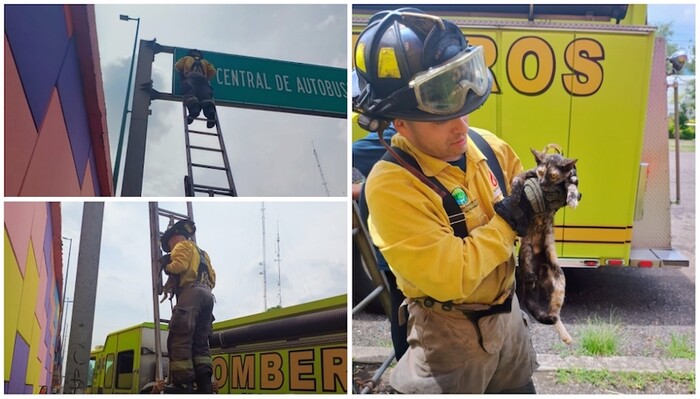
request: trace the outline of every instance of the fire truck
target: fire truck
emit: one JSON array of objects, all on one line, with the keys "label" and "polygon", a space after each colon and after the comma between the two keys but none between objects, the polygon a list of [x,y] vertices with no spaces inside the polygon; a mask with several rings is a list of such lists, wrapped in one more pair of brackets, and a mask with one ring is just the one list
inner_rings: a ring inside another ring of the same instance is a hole
[{"label": "fire truck", "polygon": [[[665,41],[655,37],[655,27],[646,24],[646,5],[406,5],[456,22],[471,45],[483,46],[486,62],[495,80],[490,97],[480,109],[469,115],[469,125],[489,130],[509,143],[520,157],[525,170],[535,166],[530,147],[539,150],[551,143],[560,144],[565,156],[578,159],[577,168],[583,197],[578,209],[560,209],[555,220],[556,247],[562,267],[596,268],[606,266],[648,267],[689,266],[689,261],[671,246],[668,127]],[[395,4],[390,6],[354,5],[352,19],[353,45],[373,14],[381,10],[399,8],[403,6]],[[354,295],[363,297],[373,288],[361,280],[366,270],[354,273]],[[353,140],[363,137],[368,133],[359,127],[353,115]],[[363,268],[363,264],[355,256],[353,269]]]},{"label": "fire truck", "polygon": [[[347,301],[346,294],[302,304],[270,310],[266,312],[214,323],[210,344],[213,361],[213,379],[220,393],[286,393],[327,394],[347,392]],[[87,392],[105,394],[150,393],[156,376],[156,330],[153,322],[147,322],[108,334],[104,345],[98,346],[91,352]],[[162,358],[162,369],[167,372],[168,368],[167,337],[167,324],[161,324],[159,329]]]}]

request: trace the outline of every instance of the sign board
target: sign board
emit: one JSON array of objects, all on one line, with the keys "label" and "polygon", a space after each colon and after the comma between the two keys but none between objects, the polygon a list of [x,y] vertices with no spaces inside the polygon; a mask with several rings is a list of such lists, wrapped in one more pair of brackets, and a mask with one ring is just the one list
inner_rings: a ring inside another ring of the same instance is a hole
[{"label": "sign board", "polygon": [[[347,69],[323,66],[212,52],[203,50],[204,59],[212,63],[216,70],[216,74],[210,81],[214,91],[214,99],[219,105],[345,118],[347,114]],[[173,76],[173,94],[177,96],[181,95],[179,75],[174,69]],[[174,62],[186,55],[189,50],[175,47],[174,52]]]}]

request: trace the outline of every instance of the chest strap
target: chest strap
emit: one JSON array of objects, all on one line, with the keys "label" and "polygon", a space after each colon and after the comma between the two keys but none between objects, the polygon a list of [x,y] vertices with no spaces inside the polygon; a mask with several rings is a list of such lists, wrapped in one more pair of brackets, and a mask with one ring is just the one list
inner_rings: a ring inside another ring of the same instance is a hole
[{"label": "chest strap", "polygon": [[[425,174],[415,158],[406,152],[397,147],[392,146],[392,148],[402,159],[421,173],[429,180],[448,195],[441,195],[443,206],[448,216],[454,235],[461,238],[467,238],[468,232],[465,216],[455,199],[439,180],[433,176],[425,176]],[[503,194],[506,195],[507,191],[502,170],[497,158],[492,149],[483,137],[470,128],[469,130],[469,136],[482,153],[486,156],[488,167],[496,177]],[[390,152],[386,152],[381,159],[395,164],[400,165]]]}]

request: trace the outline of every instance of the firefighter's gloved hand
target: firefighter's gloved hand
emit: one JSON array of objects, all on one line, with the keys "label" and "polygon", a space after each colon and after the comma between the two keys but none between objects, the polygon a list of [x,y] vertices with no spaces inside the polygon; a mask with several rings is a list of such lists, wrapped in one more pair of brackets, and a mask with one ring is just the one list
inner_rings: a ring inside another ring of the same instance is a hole
[{"label": "firefighter's gloved hand", "polygon": [[523,194],[519,199],[512,196],[507,197],[495,205],[495,210],[516,232],[518,236],[524,236],[530,223],[535,215],[546,212],[555,211],[566,205],[566,198],[567,194],[563,184],[543,189],[538,182],[536,177],[526,179],[523,188]]},{"label": "firefighter's gloved hand", "polygon": [[565,206],[567,202],[567,192],[563,183],[558,185],[547,187],[543,187],[538,183],[537,178],[530,178],[525,181],[523,191],[529,202],[534,213],[538,214],[551,211],[555,211]]},{"label": "firefighter's gloved hand", "polygon": [[175,292],[177,288],[178,279],[172,276],[170,276],[163,287],[163,299],[159,302],[163,302],[167,299],[172,299],[175,294]]},{"label": "firefighter's gloved hand", "polygon": [[170,254],[166,254],[159,259],[159,264],[162,270],[168,275],[170,275],[170,274],[165,268],[170,262],[171,264],[171,256]]},{"label": "firefighter's gloved hand", "polygon": [[524,193],[519,199],[512,195],[507,197],[495,204],[494,208],[497,214],[501,216],[511,227],[515,231],[517,235],[521,237],[525,235],[530,222],[534,216],[534,212],[532,206]]}]

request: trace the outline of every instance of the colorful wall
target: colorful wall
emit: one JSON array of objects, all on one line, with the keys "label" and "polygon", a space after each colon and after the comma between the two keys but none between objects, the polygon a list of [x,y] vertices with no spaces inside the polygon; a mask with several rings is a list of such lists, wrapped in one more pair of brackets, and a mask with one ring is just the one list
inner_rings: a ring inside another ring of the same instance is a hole
[{"label": "colorful wall", "polygon": [[4,393],[38,393],[42,385],[50,389],[59,329],[59,315],[62,284],[61,226],[60,207],[59,203],[38,203],[34,202],[10,203],[4,205],[5,218],[4,251]]},{"label": "colorful wall", "polygon": [[94,5],[5,5],[5,196],[113,196],[111,163],[106,118],[106,112],[95,23]]}]

